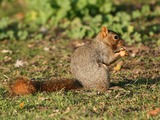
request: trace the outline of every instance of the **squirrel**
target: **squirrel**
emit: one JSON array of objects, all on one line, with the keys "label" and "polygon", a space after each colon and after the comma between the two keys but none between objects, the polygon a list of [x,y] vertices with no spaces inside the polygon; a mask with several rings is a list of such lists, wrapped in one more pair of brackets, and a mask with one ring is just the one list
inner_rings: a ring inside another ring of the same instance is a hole
[{"label": "squirrel", "polygon": [[110,82],[109,65],[113,63],[119,59],[120,58],[128,55],[128,53],[123,47],[125,42],[124,41],[117,33],[111,30],[109,30],[104,25],[101,29],[101,30],[93,40],[89,43],[84,44],[84,45],[77,48],[71,57],[71,74],[72,72],[74,78],[72,79],[53,79],[45,81],[38,81],[32,80],[28,78],[22,77],[17,78],[14,82],[11,83],[10,88],[10,93],[17,95],[22,95],[31,94],[33,93],[45,91],[50,92],[58,91],[62,89],[66,90],[65,91],[77,89],[94,90],[101,92],[107,91],[108,88],[109,90]]}]

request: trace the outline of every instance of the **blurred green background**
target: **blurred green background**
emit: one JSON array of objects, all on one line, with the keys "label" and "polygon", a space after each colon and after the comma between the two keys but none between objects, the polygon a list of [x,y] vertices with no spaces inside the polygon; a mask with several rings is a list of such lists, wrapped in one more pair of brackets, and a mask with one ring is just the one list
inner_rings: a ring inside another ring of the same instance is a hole
[{"label": "blurred green background", "polygon": [[113,30],[121,34],[123,39],[125,39],[128,45],[137,44],[145,44],[155,46],[160,45],[160,0],[133,0],[135,1],[127,0],[0,0],[0,40],[18,40],[41,39],[48,40],[57,38],[74,39],[89,39],[96,35],[102,25],[106,25],[108,28]]}]

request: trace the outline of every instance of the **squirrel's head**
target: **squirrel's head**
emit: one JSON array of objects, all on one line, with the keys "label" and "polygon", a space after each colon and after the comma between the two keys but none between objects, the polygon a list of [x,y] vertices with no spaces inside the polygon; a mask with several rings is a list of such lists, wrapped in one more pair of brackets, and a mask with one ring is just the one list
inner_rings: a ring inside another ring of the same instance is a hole
[{"label": "squirrel's head", "polygon": [[115,32],[107,29],[107,27],[103,26],[99,34],[100,40],[103,40],[101,41],[105,43],[103,44],[106,44],[110,46],[113,50],[116,50],[122,47],[123,45],[124,47],[124,41],[125,40],[121,39],[120,35],[119,35]]}]

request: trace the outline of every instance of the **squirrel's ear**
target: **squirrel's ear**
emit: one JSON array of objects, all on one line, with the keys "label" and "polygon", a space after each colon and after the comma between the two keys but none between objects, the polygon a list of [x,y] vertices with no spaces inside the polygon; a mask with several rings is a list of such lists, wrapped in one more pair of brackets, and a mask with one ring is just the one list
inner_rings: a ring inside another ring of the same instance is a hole
[{"label": "squirrel's ear", "polygon": [[101,37],[103,38],[107,36],[108,35],[108,31],[107,27],[103,26],[101,30]]}]

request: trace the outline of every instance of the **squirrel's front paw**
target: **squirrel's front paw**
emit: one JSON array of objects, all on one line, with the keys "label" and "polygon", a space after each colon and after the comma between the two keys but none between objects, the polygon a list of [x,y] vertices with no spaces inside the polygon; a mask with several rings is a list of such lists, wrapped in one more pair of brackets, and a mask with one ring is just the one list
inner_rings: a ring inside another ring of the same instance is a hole
[{"label": "squirrel's front paw", "polygon": [[123,48],[120,48],[119,53],[121,57],[128,56],[128,52]]}]

